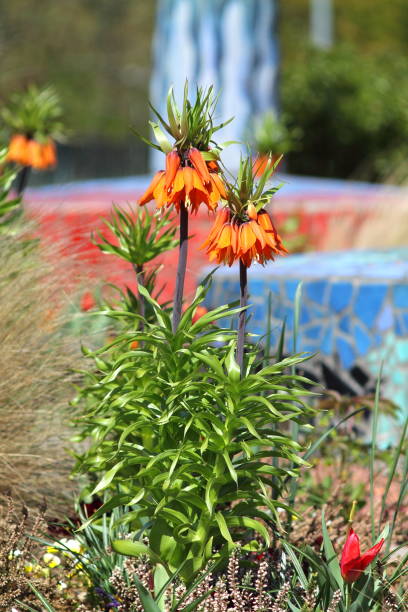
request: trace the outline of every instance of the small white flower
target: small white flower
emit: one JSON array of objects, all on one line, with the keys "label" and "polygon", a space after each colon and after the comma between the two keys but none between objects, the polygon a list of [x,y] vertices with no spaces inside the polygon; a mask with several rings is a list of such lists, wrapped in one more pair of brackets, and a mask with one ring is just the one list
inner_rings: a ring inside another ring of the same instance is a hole
[{"label": "small white flower", "polygon": [[[66,549],[73,553],[80,554],[82,549],[80,542],[79,543],[76,539],[70,538],[72,539],[64,538],[60,540],[61,545]],[[67,555],[69,551],[65,551],[63,554]]]},{"label": "small white flower", "polygon": [[63,590],[67,588],[68,587],[67,583],[63,581],[59,581],[57,587],[58,590]]},{"label": "small white flower", "polygon": [[14,558],[18,557],[22,555],[22,551],[18,549],[16,549],[12,551],[8,554],[8,559],[11,560]]}]

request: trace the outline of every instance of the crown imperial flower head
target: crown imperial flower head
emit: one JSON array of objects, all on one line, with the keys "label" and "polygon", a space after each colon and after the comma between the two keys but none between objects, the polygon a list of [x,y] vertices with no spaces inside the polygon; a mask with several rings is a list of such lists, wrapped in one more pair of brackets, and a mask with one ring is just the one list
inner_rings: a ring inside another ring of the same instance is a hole
[{"label": "crown imperial flower head", "polygon": [[230,266],[236,261],[240,260],[246,267],[250,267],[253,262],[264,264],[269,260],[273,260],[275,255],[283,254],[287,252],[268,212],[264,207],[276,189],[263,191],[266,181],[269,177],[274,166],[268,166],[258,185],[254,183],[250,159],[241,162],[237,184],[228,186],[226,198],[228,205],[218,212],[215,222],[206,241],[201,248],[205,248],[210,260],[219,264],[224,263]]},{"label": "crown imperial flower head", "polygon": [[[226,123],[214,126],[212,116],[215,105],[212,94],[212,87],[207,91],[197,88],[195,104],[190,103],[187,97],[188,90],[186,85],[181,113],[177,108],[172,88],[169,93],[167,101],[168,121],[153,109],[158,118],[158,123],[150,122],[158,143],[147,143],[166,154],[165,169],[156,173],[146,191],[138,200],[141,206],[152,200],[156,201],[158,208],[174,206],[178,212],[182,203],[192,212],[197,213],[200,204],[205,204],[210,211],[214,211],[219,201],[226,198],[225,186],[219,175],[219,167],[218,163],[219,149],[210,144],[213,133],[222,127]],[[165,131],[175,140],[173,144],[168,140]]]},{"label": "crown imperial flower head", "polygon": [[46,170],[56,165],[57,159],[55,142],[63,137],[62,111],[58,94],[52,87],[40,88],[32,85],[27,90],[13,94],[8,103],[0,112],[1,118],[11,134],[7,159],[9,161],[38,170]]}]

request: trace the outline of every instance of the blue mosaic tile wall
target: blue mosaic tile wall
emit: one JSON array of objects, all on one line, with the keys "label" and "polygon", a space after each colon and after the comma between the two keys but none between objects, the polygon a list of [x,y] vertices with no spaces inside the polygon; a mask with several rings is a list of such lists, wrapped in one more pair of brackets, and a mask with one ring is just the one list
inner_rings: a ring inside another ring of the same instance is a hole
[{"label": "blue mosaic tile wall", "polygon": [[[285,351],[293,352],[294,297],[298,286],[302,280],[302,296],[299,317],[299,330],[296,347],[298,352],[316,353],[333,367],[348,370],[357,365],[362,365],[376,378],[384,360],[382,394],[400,405],[401,420],[408,414],[408,248],[382,252],[364,251],[294,255],[269,264],[264,268],[255,265],[249,269],[249,286],[251,310],[249,330],[262,336],[267,331],[268,295],[272,296],[272,316],[271,321],[275,342],[278,339],[283,319],[286,318],[287,332]],[[215,273],[213,283],[207,298],[207,306],[212,307],[238,299],[238,269],[222,267]],[[380,427],[385,437],[390,435],[391,424],[384,421]]]}]

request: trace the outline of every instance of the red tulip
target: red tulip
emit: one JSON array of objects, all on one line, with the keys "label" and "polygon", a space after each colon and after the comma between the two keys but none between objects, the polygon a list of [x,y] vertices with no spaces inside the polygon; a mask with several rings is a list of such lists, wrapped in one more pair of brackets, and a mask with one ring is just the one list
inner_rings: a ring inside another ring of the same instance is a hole
[{"label": "red tulip", "polygon": [[360,543],[357,534],[350,528],[342,553],[340,564],[341,572],[343,578],[347,583],[351,583],[357,580],[364,571],[379,553],[384,543],[384,538],[362,555],[360,552]]}]

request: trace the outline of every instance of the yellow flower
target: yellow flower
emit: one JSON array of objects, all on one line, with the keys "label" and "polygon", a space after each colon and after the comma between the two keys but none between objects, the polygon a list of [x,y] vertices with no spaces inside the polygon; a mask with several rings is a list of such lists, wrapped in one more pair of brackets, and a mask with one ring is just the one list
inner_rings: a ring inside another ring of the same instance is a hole
[{"label": "yellow flower", "polygon": [[49,553],[54,554],[58,552],[58,549],[56,547],[52,546],[47,546],[46,549],[47,553]]},{"label": "yellow flower", "polygon": [[58,566],[61,562],[60,558],[56,555],[52,553],[45,553],[43,556],[43,560],[49,568],[53,568]]}]

